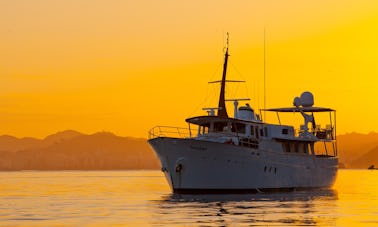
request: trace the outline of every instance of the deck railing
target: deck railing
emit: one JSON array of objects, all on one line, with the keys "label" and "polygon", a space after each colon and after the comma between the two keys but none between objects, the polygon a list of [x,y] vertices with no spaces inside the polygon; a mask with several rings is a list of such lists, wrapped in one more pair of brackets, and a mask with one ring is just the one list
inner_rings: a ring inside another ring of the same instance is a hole
[{"label": "deck railing", "polygon": [[193,137],[197,135],[197,130],[186,128],[177,127],[167,126],[156,126],[149,130],[149,136],[148,134],[149,139],[151,139],[159,137],[165,137],[184,138],[188,138]]},{"label": "deck railing", "polygon": [[[335,140],[335,129],[329,125],[328,124],[325,128],[321,128],[320,125],[317,125],[315,129],[309,129],[308,133],[309,132],[315,135],[319,140],[324,141],[328,141]],[[304,132],[304,127],[302,124],[299,129],[294,129],[294,135],[297,137],[302,133]]]}]

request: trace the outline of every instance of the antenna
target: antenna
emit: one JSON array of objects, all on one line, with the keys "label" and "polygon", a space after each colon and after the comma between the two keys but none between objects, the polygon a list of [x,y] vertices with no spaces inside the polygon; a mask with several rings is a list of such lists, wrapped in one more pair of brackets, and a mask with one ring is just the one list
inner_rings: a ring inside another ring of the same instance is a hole
[{"label": "antenna", "polygon": [[[264,71],[263,69],[264,73],[264,109],[266,109],[266,30],[264,26]],[[264,121],[266,121],[266,111],[264,111]]]},{"label": "antenna", "polygon": [[229,32],[226,33],[227,38],[226,43],[226,47],[228,50],[229,46]]},{"label": "antenna", "polygon": [[221,117],[228,117],[225,101],[225,94],[226,78],[227,68],[229,53],[228,55],[229,41],[229,34],[227,31],[227,43],[225,55],[224,60],[223,71],[221,83],[221,87],[219,100],[218,109],[218,113],[217,115]]}]

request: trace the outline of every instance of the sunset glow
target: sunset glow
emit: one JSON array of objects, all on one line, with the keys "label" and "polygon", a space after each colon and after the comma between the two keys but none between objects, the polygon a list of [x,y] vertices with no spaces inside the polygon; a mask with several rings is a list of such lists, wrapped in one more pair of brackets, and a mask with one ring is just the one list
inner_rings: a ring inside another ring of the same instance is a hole
[{"label": "sunset glow", "polygon": [[68,129],[73,129],[86,133],[101,131],[110,131],[122,136],[147,137],[147,130],[156,125],[170,125],[185,126],[184,118],[199,114],[206,114],[201,107],[217,105],[218,90],[206,82],[220,79],[226,32],[230,32],[230,57],[229,78],[247,80],[246,86],[230,87],[226,95],[250,96],[252,105],[256,109],[263,107],[264,29],[266,34],[266,79],[267,107],[291,106],[294,97],[307,90],[315,94],[315,106],[326,106],[337,110],[338,134],[355,131],[365,133],[377,130],[378,64],[378,2],[370,0],[354,1],[222,1],[133,1],[75,0],[61,1],[37,0],[5,0],[0,3],[0,134],[8,134],[20,137],[27,136],[43,137],[51,133]]}]

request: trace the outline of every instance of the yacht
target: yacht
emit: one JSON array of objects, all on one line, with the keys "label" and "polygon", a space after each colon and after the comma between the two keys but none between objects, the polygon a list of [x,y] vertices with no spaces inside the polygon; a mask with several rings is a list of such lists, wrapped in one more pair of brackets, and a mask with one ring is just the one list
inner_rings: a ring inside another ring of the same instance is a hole
[{"label": "yacht", "polygon": [[[333,185],[337,174],[338,166],[336,135],[336,111],[329,108],[314,106],[314,95],[309,92],[303,92],[300,96],[295,98],[291,107],[262,109],[258,115],[248,103],[239,107],[239,101],[246,101],[250,99],[225,99],[226,84],[230,82],[238,82],[226,79],[229,50],[228,43],[225,49],[222,78],[214,83],[221,83],[218,107],[212,108],[204,108],[204,115],[187,118],[188,128],[161,126],[156,126],[149,131],[149,142],[161,163],[162,170],[173,192],[178,193],[244,193],[329,188]],[[304,121],[296,128],[290,124],[281,124],[280,115],[286,113],[295,114]],[[275,112],[278,118],[278,123],[267,123],[261,117],[263,111]],[[329,119],[323,126],[315,123],[315,116],[322,113],[329,114]],[[231,101],[235,104],[233,117],[229,116],[226,107],[226,101]]]}]

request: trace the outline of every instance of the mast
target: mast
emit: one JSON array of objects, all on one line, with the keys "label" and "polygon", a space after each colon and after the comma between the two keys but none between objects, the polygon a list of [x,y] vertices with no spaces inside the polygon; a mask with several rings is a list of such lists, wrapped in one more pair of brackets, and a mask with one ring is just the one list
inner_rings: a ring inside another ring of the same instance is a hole
[{"label": "mast", "polygon": [[[266,31],[264,26],[264,71],[263,69],[264,73],[264,109],[266,109]],[[266,113],[264,110],[264,113],[263,120],[266,121]]]},{"label": "mast", "polygon": [[221,83],[221,87],[219,100],[218,109],[218,116],[221,117],[228,117],[228,116],[225,103],[225,93],[226,77],[228,60],[229,54],[228,55],[229,39],[229,33],[227,33],[227,43],[226,47],[225,58],[223,68],[223,73]]}]

